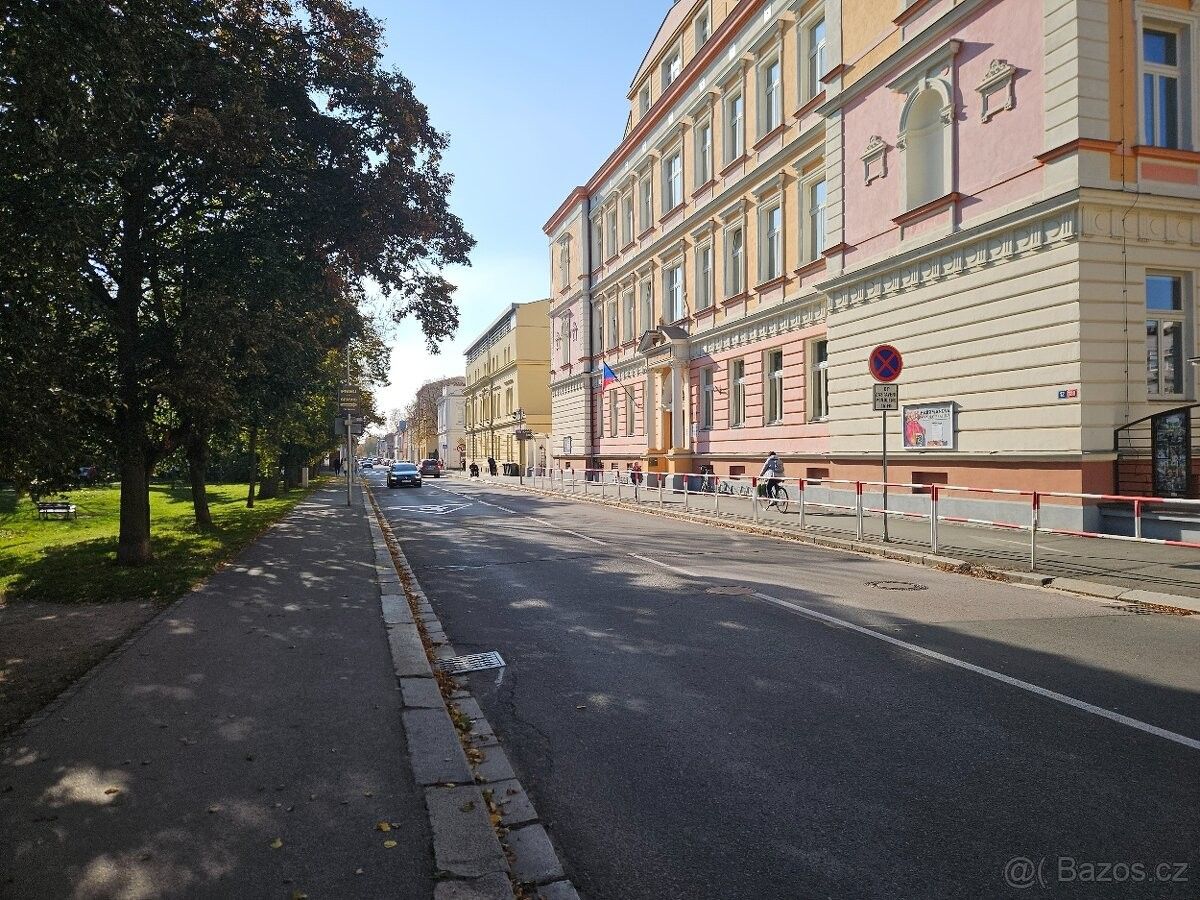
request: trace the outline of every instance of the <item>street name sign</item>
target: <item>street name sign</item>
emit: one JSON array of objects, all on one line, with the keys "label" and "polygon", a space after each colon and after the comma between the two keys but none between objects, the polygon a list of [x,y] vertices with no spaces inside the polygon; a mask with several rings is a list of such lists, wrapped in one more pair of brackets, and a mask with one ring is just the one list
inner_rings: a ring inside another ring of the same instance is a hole
[{"label": "street name sign", "polygon": [[898,411],[899,407],[898,396],[898,385],[889,383],[881,383],[873,385],[873,411]]},{"label": "street name sign", "polygon": [[518,429],[514,432],[516,440],[521,441],[533,440],[533,432],[529,429]]}]

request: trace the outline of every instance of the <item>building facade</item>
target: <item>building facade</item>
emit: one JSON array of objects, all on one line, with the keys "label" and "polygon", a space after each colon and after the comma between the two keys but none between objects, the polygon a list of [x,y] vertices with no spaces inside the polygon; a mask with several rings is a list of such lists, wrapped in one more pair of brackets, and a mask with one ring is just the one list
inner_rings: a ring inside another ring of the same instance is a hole
[{"label": "building facade", "polygon": [[443,387],[437,403],[438,443],[439,455],[446,468],[458,469],[463,467],[465,455],[465,406],[464,385],[452,384]]},{"label": "building facade", "polygon": [[573,463],[676,473],[712,466],[717,474],[755,473],[769,450],[780,452],[792,477],[879,479],[882,419],[873,409],[868,357],[875,345],[890,344],[903,354],[899,410],[889,421],[892,481],[998,488],[1196,495],[1190,421],[1195,397],[1196,281],[1200,268],[1200,79],[1200,10],[1183,0],[681,0],[668,13],[629,90],[630,115],[625,138],[586,184],[572,192],[546,224],[552,273],[551,360],[554,453]]},{"label": "building facade", "polygon": [[[549,299],[509,305],[466,350],[466,379],[464,391],[465,431],[464,442],[468,465],[475,462],[485,471],[489,456],[500,465],[546,465],[551,421],[549,382]],[[522,423],[532,435],[523,450],[515,432]]]}]

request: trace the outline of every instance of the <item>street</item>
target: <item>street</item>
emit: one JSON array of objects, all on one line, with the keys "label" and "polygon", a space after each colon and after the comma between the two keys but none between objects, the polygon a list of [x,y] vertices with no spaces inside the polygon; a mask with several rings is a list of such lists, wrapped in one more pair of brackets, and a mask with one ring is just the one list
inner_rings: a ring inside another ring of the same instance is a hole
[{"label": "street", "polygon": [[568,876],[590,898],[1002,896],[1034,883],[1074,896],[1194,896],[1199,877],[1200,621],[1026,588],[476,483],[429,479],[420,490],[388,490],[371,474],[375,494],[458,653],[499,650],[508,667],[470,676],[471,686],[559,848]]}]

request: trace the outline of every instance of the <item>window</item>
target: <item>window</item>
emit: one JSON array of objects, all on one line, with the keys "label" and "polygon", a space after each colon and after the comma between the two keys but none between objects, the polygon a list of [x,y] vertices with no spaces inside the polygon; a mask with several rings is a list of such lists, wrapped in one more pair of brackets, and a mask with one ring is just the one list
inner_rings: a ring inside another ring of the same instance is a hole
[{"label": "window", "polygon": [[707,121],[696,127],[694,134],[695,141],[694,156],[694,184],[697,189],[706,184],[712,179],[712,131],[711,122]]},{"label": "window", "polygon": [[713,305],[712,280],[712,244],[707,244],[698,249],[696,256],[696,309],[705,309]]},{"label": "window", "polygon": [[652,329],[655,325],[654,304],[652,287],[653,283],[651,278],[646,278],[642,281],[641,288],[641,330],[644,332]]},{"label": "window", "polygon": [[745,361],[740,359],[732,362],[730,366],[729,387],[730,402],[729,415],[729,423],[731,427],[741,426],[745,420]]},{"label": "window", "polygon": [[810,399],[810,421],[817,421],[827,419],[829,410],[828,399],[828,354],[827,341],[821,340],[812,343],[810,351],[811,367],[811,376],[810,380],[812,395]]},{"label": "window", "polygon": [[634,232],[634,200],[631,192],[622,198],[622,230],[621,237],[622,245],[627,245],[633,240]]},{"label": "window", "polygon": [[695,45],[697,50],[706,43],[710,35],[710,17],[709,10],[706,8],[697,18],[695,22]]},{"label": "window", "polygon": [[1142,39],[1143,55],[1143,139],[1146,144],[1170,148],[1180,148],[1180,94],[1181,70],[1179,54],[1180,36],[1177,32],[1148,28],[1143,31]]},{"label": "window", "polygon": [[564,289],[568,287],[570,282],[570,248],[569,243],[564,241],[560,244],[559,253],[559,272],[560,288]]},{"label": "window", "polygon": [[668,316],[668,321],[673,322],[684,318],[685,314],[683,292],[683,272],[681,262],[666,268],[664,275],[664,302]]},{"label": "window", "polygon": [[725,291],[726,297],[736,296],[744,291],[744,229],[740,224],[726,229],[724,237],[725,259]]},{"label": "window", "polygon": [[561,362],[565,365],[570,364],[571,360],[571,330],[570,332],[571,321],[569,316],[562,318],[560,329],[560,338],[562,355]]},{"label": "window", "polygon": [[605,347],[605,329],[603,304],[601,303],[596,306],[594,313],[596,346],[597,352]]},{"label": "window", "polygon": [[782,249],[782,206],[777,202],[761,213],[760,232],[760,280],[765,282],[781,277],[783,268]]},{"label": "window", "polygon": [[821,180],[807,186],[807,203],[809,222],[808,259],[815,260],[820,257],[825,248],[826,230],[826,180]]},{"label": "window", "polygon": [[603,258],[603,225],[601,216],[597,216],[592,222],[591,234],[592,266],[594,268],[602,264]]},{"label": "window", "polygon": [[744,100],[742,95],[739,91],[730,95],[725,101],[725,132],[724,159],[727,165],[742,156],[744,151],[743,117],[744,109]]},{"label": "window", "polygon": [[782,118],[782,102],[780,78],[781,66],[777,56],[761,67],[759,71],[761,90],[759,97],[760,105],[760,136],[769,133],[781,124]]},{"label": "window", "polygon": [[616,347],[619,341],[617,302],[614,300],[607,304],[608,319],[607,330],[607,341],[606,348],[610,349]]},{"label": "window", "polygon": [[608,398],[609,424],[609,437],[616,437],[618,433],[618,425],[617,404],[616,402],[617,394],[616,390],[607,392]]},{"label": "window", "polygon": [[805,43],[807,48],[807,64],[803,94],[806,100],[815,97],[821,90],[821,76],[825,73],[827,66],[827,51],[825,22],[823,18],[806,29]]},{"label": "window", "polygon": [[626,390],[624,399],[625,413],[625,432],[626,436],[633,436],[635,433],[635,413],[633,397],[630,391]]},{"label": "window", "polygon": [[634,292],[631,290],[626,292],[622,299],[622,330],[625,341],[633,340],[635,336],[635,303]]},{"label": "window", "polygon": [[507,388],[505,396],[505,413],[511,415],[514,409],[513,400],[513,388]]},{"label": "window", "polygon": [[915,209],[946,194],[945,179],[946,144],[944,133],[947,129],[942,117],[942,98],[934,89],[926,89],[917,95],[910,108],[903,137],[904,147],[907,209]]},{"label": "window", "polygon": [[650,98],[650,86],[648,82],[647,84],[643,86],[639,92],[639,118],[646,115],[651,105]]},{"label": "window", "polygon": [[781,422],[783,418],[783,350],[767,351],[765,361],[766,383],[766,405],[764,415],[766,424],[772,424]]},{"label": "window", "polygon": [[701,370],[700,389],[700,404],[699,427],[703,429],[713,429],[714,409],[714,370],[710,366]]},{"label": "window", "polygon": [[615,205],[609,212],[607,216],[607,228],[608,236],[607,240],[608,244],[607,249],[609,257],[616,255],[618,251],[617,228],[617,213]]},{"label": "window", "polygon": [[682,152],[677,150],[663,162],[663,214],[668,213],[682,203]]},{"label": "window", "polygon": [[641,230],[645,231],[653,226],[653,209],[652,178],[648,172],[640,178],[639,184],[640,214],[641,215],[640,226]]},{"label": "window", "polygon": [[661,69],[662,75],[662,90],[665,92],[670,85],[679,76],[681,69],[681,61],[679,53],[675,52],[670,55],[663,61]]},{"label": "window", "polygon": [[1183,277],[1176,275],[1148,274],[1146,278],[1146,310],[1147,393],[1149,397],[1182,397],[1185,392],[1185,329],[1187,313],[1185,308]]}]

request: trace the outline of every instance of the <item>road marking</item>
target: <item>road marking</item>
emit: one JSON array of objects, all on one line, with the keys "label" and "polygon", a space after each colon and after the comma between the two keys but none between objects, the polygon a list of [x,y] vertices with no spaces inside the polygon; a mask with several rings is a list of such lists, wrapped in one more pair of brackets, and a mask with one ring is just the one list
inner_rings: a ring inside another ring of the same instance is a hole
[{"label": "road marking", "polygon": [[691,572],[651,558],[634,553],[627,554],[633,558],[663,569],[668,570],[686,577],[695,578],[700,578],[704,577]]},{"label": "road marking", "polygon": [[595,538],[585,534],[566,529],[559,528],[559,531],[563,533],[571,535],[601,546],[608,546],[607,542]]},{"label": "road marking", "polygon": [[1005,684],[1179,744],[1194,750],[1200,750],[1200,741],[1048,689],[920,646],[845,620],[760,592],[755,592],[753,596],[764,601],[831,625],[835,625],[907,650],[922,656],[990,678]]}]

